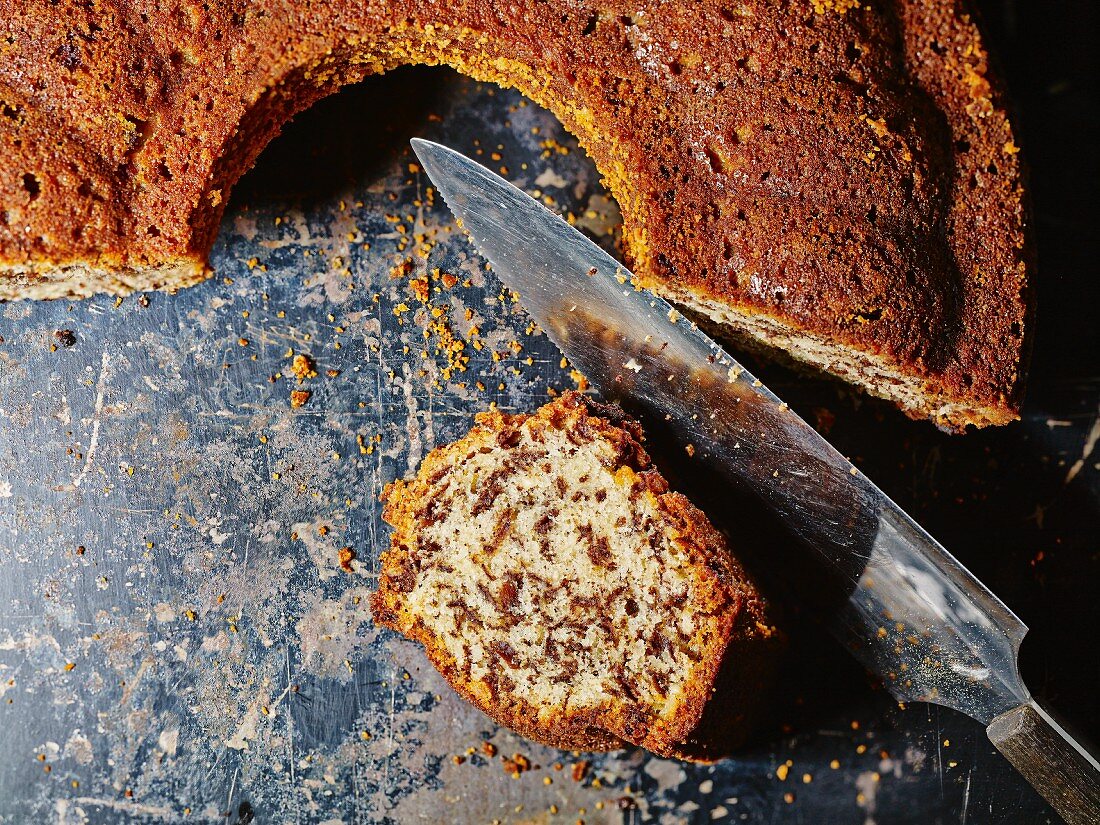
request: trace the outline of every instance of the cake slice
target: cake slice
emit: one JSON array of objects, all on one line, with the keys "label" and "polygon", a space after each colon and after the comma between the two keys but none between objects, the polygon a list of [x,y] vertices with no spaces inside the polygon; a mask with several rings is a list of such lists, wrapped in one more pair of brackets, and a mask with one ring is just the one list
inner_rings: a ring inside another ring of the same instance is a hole
[{"label": "cake slice", "polygon": [[[423,644],[432,663],[461,695],[495,720],[534,740],[565,749],[609,750],[631,742],[662,756],[708,758],[743,739],[777,648],[778,634],[768,619],[763,599],[730,553],[723,537],[685,497],[670,490],[641,445],[641,428],[614,408],[597,406],[578,393],[567,393],[531,415],[480,414],[469,435],[428,455],[415,478],[388,486],[383,517],[394,526],[391,548],[382,555],[380,584],[370,603],[377,622]],[[708,713],[707,731],[700,726],[708,702],[720,682],[723,694],[721,714]]]}]

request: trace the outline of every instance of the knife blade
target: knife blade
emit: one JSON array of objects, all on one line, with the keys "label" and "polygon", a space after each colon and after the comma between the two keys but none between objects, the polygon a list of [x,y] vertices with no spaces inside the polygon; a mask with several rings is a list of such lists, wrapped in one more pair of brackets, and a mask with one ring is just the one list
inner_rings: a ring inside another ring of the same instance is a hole
[{"label": "knife blade", "polygon": [[870,480],[719,345],[663,299],[639,287],[625,267],[544,206],[492,172],[452,149],[416,138],[411,145],[434,185],[499,277],[565,355],[604,396],[617,400],[648,427],[659,424],[699,461],[718,468],[731,483],[752,491],[813,552],[816,562],[844,596],[829,623],[834,634],[900,701],[925,701],[952,707],[982,722],[995,745],[1071,825],[1100,822],[1100,763],[1035,703],[1019,675],[1016,656],[1027,629],[1012,611]]}]

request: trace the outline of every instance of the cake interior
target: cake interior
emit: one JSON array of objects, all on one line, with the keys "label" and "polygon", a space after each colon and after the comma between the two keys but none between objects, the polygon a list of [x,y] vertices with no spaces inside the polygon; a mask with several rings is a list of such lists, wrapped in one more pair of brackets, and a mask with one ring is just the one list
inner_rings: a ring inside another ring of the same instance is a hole
[{"label": "cake interior", "polygon": [[762,313],[741,310],[692,291],[666,284],[654,285],[656,291],[697,315],[713,333],[773,360],[784,357],[796,365],[806,365],[814,371],[840,378],[873,396],[891,401],[913,419],[930,419],[944,430],[959,430],[966,422],[981,427],[1008,423],[1016,418],[1006,408],[977,405],[934,391],[921,376],[901,370],[887,358],[838,343],[799,329]]},{"label": "cake interior", "polygon": [[617,466],[616,447],[600,438],[585,441],[572,417],[560,428],[522,426],[509,433],[503,458],[499,448],[474,448],[436,475],[418,513],[418,546],[408,549],[417,570],[414,587],[403,596],[405,615],[418,617],[473,691],[487,701],[500,688],[538,710],[539,720],[548,724],[562,713],[598,718],[600,710],[626,703],[651,718],[670,719],[688,696],[710,681],[708,650],[721,656],[723,623],[707,584],[659,508],[659,501],[630,467]]}]

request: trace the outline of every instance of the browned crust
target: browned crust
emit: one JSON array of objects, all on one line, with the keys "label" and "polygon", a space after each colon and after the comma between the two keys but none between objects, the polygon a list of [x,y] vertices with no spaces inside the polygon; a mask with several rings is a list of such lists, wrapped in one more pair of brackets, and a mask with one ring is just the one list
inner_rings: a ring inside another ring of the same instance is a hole
[{"label": "browned crust", "polygon": [[[383,494],[385,519],[394,527],[390,549],[382,554],[379,586],[370,603],[376,622],[423,644],[429,659],[460,695],[496,721],[534,740],[557,747],[580,750],[609,750],[631,742],[663,756],[697,759],[713,758],[713,750],[686,744],[694,738],[724,662],[727,682],[725,696],[741,696],[741,708],[723,706],[721,718],[734,721],[724,729],[723,747],[735,746],[749,729],[749,712],[760,695],[760,686],[776,653],[777,632],[767,619],[765,603],[706,516],[681,495],[670,490],[642,447],[639,425],[607,409],[590,406],[583,395],[570,392],[531,415],[508,416],[495,411],[478,415],[475,427],[463,439],[432,451],[424,460],[415,479],[391,483]],[[717,619],[715,631],[705,641],[696,678],[671,719],[654,720],[627,704],[590,713],[559,713],[550,725],[539,720],[539,709],[490,685],[467,679],[447,650],[419,618],[404,608],[403,596],[417,576],[417,512],[431,488],[431,480],[471,451],[494,448],[508,432],[525,424],[534,428],[563,426],[563,418],[578,421],[585,436],[614,444],[619,459],[613,471],[629,473],[632,483],[654,495],[665,518],[668,535],[688,550],[701,597],[694,608]],[[619,426],[594,413],[596,409],[613,414]],[[724,655],[736,649],[736,662]]]},{"label": "browned crust", "polygon": [[641,280],[668,294],[688,293],[881,362],[913,385],[922,401],[908,411],[951,427],[1000,423],[1017,418],[1032,324],[1031,243],[1015,138],[982,40],[964,0],[700,3],[602,2],[598,9],[555,3],[500,5],[485,0],[299,3],[288,0],[219,0],[165,10],[146,0],[117,4],[0,0],[0,299],[181,286],[199,278],[231,186],[291,115],[348,82],[406,63],[445,63],[475,77],[515,87],[556,113],[592,155],[624,211],[626,253]]}]

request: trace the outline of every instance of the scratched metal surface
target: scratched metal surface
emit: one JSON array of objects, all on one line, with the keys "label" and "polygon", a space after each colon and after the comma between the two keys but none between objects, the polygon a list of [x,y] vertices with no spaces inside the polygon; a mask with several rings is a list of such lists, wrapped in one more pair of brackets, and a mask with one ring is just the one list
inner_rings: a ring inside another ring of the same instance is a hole
[{"label": "scratched metal surface", "polygon": [[[792,648],[772,719],[749,748],[716,766],[686,766],[631,751],[597,757],[583,782],[570,777],[575,756],[532,745],[497,727],[455,698],[414,645],[373,627],[364,605],[387,534],[376,499],[383,483],[411,471],[429,448],[460,434],[485,404],[527,411],[572,381],[556,353],[493,279],[409,166],[406,138],[419,133],[476,153],[530,189],[539,189],[606,244],[616,216],[587,160],[551,117],[520,99],[440,70],[408,70],[361,85],[315,107],[272,146],[235,194],[214,254],[217,277],[176,295],[0,306],[0,822],[607,822],[1047,822],[1054,816],[993,750],[976,724],[950,711],[920,705],[899,709],[847,657],[788,606]],[[1086,732],[1097,733],[1096,672],[1078,640],[1096,624],[1098,387],[1094,263],[1084,231],[1098,217],[1082,173],[1066,167],[1066,152],[1089,146],[1089,60],[1074,34],[1088,8],[1076,18],[996,12],[989,22],[1008,62],[1032,163],[1045,268],[1033,390],[1023,424],[961,438],[946,437],[833,385],[761,364],[762,376],[919,518],[1033,626],[1022,660],[1032,689]],[[1036,46],[1019,35],[1030,27],[1068,45],[1035,76]],[[290,377],[291,352],[310,355],[316,377]],[[513,779],[500,756],[527,755],[536,767]],[[432,286],[424,303],[409,282],[424,276]],[[339,565],[343,546],[356,552],[350,573]],[[309,390],[308,403],[292,409],[291,390]],[[451,288],[432,273],[436,268],[459,279]],[[494,759],[480,749],[487,739],[500,750]],[[446,354],[453,335],[465,349]]]}]

